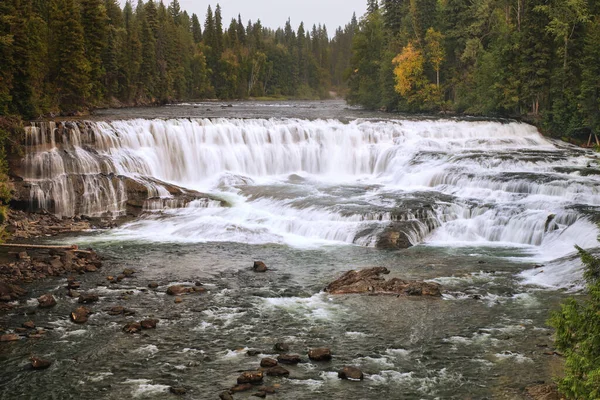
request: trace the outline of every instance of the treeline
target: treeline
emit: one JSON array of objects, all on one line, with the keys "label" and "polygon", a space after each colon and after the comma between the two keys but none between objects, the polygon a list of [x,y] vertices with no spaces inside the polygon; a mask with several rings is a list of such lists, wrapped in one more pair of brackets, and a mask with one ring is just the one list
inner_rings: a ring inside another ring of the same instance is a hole
[{"label": "treeline", "polygon": [[367,13],[361,20],[353,45],[352,72],[349,80],[348,101],[371,108],[413,112],[451,111],[471,114],[525,117],[534,120],[546,130],[564,136],[579,135],[586,137],[591,132],[600,134],[600,2],[589,0],[468,0],[369,0]]},{"label": "treeline", "polygon": [[270,96],[309,98],[325,98],[331,89],[344,90],[344,75],[348,69],[354,32],[358,30],[358,22],[355,17],[345,28],[339,28],[331,40],[325,26],[319,25],[308,29],[302,23],[294,30],[288,20],[284,27],[274,30],[262,26],[260,21],[243,23],[241,16],[224,24],[220,6],[209,7],[203,20],[182,10],[178,1],[174,0],[167,5],[161,1],[128,1],[122,9],[117,0],[1,0],[0,5],[0,115],[13,114],[31,118],[51,112],[71,112],[92,107],[123,104],[127,105],[161,103],[178,100],[216,98],[225,99]]}]

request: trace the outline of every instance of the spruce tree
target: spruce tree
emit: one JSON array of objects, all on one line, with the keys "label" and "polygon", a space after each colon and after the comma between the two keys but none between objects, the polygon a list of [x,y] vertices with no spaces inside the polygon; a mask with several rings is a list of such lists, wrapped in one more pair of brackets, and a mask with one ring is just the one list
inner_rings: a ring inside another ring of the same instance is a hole
[{"label": "spruce tree", "polygon": [[[81,12],[81,24],[83,28],[85,53],[90,69],[89,78],[91,85],[91,89],[89,101],[95,102],[101,100],[104,94],[104,88],[103,81],[105,72],[102,57],[107,44],[108,32],[108,18],[106,14],[106,8],[102,0],[79,0]],[[116,40],[113,34],[112,41]]]},{"label": "spruce tree", "polygon": [[89,97],[91,88],[89,76],[91,69],[85,53],[85,44],[84,31],[81,23],[79,5],[75,0],[53,0],[51,12],[52,65],[51,76],[57,90],[57,105],[64,111],[71,112],[79,109],[86,104]]}]

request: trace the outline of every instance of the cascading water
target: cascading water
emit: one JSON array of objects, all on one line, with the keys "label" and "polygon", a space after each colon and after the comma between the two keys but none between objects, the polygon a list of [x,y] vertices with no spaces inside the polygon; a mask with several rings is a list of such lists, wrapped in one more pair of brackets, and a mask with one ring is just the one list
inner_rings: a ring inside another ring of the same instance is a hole
[{"label": "cascading water", "polygon": [[[586,152],[561,148],[540,136],[534,127],[518,123],[448,121],[394,121],[356,120],[347,124],[336,120],[259,119],[178,119],[170,120],[136,120],[34,125],[28,132],[29,152],[25,160],[26,180],[31,183],[31,200],[33,207],[49,209],[59,215],[123,215],[128,200],[125,179],[132,179],[147,186],[149,200],[144,203],[144,211],[171,210],[132,223],[114,234],[156,241],[233,241],[253,243],[278,242],[296,245],[342,242],[389,247],[389,235],[404,238],[390,246],[404,247],[428,240],[434,244],[498,244],[534,247],[552,259],[570,252],[573,244],[595,246],[595,227],[577,207],[600,206],[598,176],[580,174],[590,161]],[[222,207],[218,201],[190,202],[177,200],[160,182],[177,185],[195,191],[211,192],[227,200],[232,207]]]}]

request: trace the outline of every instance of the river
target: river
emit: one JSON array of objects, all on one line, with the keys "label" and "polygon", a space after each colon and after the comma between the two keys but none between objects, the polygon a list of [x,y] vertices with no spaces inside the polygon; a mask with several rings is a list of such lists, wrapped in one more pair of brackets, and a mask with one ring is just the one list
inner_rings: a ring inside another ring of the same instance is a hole
[{"label": "river", "polygon": [[[554,355],[547,317],[567,295],[581,290],[581,265],[574,253],[574,245],[596,249],[600,178],[594,153],[542,137],[532,126],[511,121],[403,117],[348,108],[343,102],[275,102],[195,103],[148,108],[101,111],[84,123],[88,132],[72,131],[62,139],[45,135],[43,124],[29,131],[31,148],[26,160],[27,179],[33,184],[32,203],[65,216],[85,214],[118,216],[127,213],[125,184],[113,177],[128,177],[151,187],[156,197],[170,197],[162,182],[210,195],[215,201],[192,200],[181,207],[147,207],[144,216],[117,228],[57,239],[61,243],[78,243],[91,246],[108,259],[102,273],[82,277],[83,288],[101,297],[87,325],[75,325],[67,319],[77,300],[66,297],[63,279],[31,284],[31,296],[51,291],[60,299],[57,307],[25,315],[36,303],[31,301],[0,317],[0,326],[17,326],[30,318],[51,329],[46,339],[1,346],[0,399],[34,398],[77,399],[166,398],[170,386],[185,386],[190,399],[212,399],[234,384],[240,371],[256,369],[261,358],[245,354],[251,348],[272,356],[274,343],[283,341],[307,361],[290,368],[290,378],[268,378],[268,384],[281,384],[273,399],[442,399],[525,398],[523,388],[541,381],[550,382],[560,360]],[[443,285],[443,298],[328,295],[322,289],[346,270],[385,265],[394,277],[432,281]],[[122,326],[135,317],[111,317],[105,310],[119,304],[136,311],[135,319],[159,318],[158,328],[138,337],[121,333]],[[169,285],[200,282],[208,291],[185,296],[179,305],[164,293]],[[413,247],[393,250],[377,249],[378,241],[392,225]],[[22,370],[30,353],[54,360],[53,366],[42,373]],[[366,375],[362,383],[338,380],[337,371],[346,364],[360,367]],[[331,347],[335,357],[328,363],[308,362],[307,351],[314,347]],[[127,267],[136,270],[134,278],[110,285],[104,278]],[[254,260],[263,260],[271,270],[263,275],[251,271]],[[146,289],[153,280],[160,284],[157,290]],[[250,398],[252,391],[233,397]],[[81,180],[82,195],[73,180]]]}]

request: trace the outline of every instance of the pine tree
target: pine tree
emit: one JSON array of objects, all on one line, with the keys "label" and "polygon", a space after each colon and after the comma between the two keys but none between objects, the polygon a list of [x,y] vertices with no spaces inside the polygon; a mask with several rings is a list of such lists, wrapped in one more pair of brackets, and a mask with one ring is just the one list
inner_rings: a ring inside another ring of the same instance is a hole
[{"label": "pine tree", "polygon": [[12,0],[0,2],[0,116],[7,115],[12,99],[10,93],[12,88],[13,74],[13,44],[14,38],[11,32],[12,19],[15,15],[15,9]]},{"label": "pine tree", "polygon": [[197,15],[196,14],[192,14],[192,33],[193,39],[196,44],[200,43],[202,40],[202,29]]},{"label": "pine tree", "polygon": [[51,13],[52,62],[52,69],[51,76],[56,85],[58,94],[57,103],[62,110],[71,112],[80,109],[82,105],[87,103],[91,87],[89,77],[91,68],[85,54],[85,41],[83,28],[81,24],[79,7],[75,0],[54,0],[52,4]]},{"label": "pine tree", "polygon": [[81,24],[83,28],[85,53],[90,69],[89,79],[91,84],[91,89],[89,101],[94,102],[101,100],[103,97],[103,81],[105,72],[102,60],[102,56],[105,50],[107,44],[108,26],[108,18],[106,14],[106,8],[102,0],[79,0],[81,12]]}]

